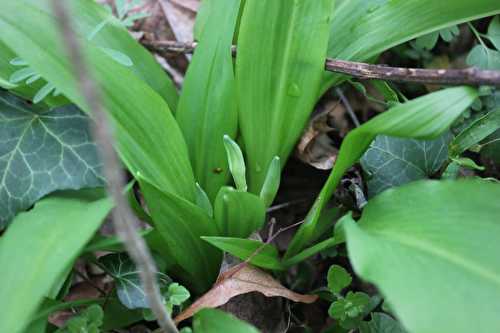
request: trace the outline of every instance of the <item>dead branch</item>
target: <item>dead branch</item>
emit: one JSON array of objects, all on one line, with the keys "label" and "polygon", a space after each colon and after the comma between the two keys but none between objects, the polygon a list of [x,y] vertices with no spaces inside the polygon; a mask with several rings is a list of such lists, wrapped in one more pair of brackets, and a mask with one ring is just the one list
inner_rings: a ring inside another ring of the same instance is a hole
[{"label": "dead branch", "polygon": [[[324,70],[336,73],[343,74],[363,80],[370,79],[376,79],[399,82],[409,82],[440,85],[469,85],[478,86],[483,85],[500,86],[500,71],[488,70],[481,70],[476,68],[460,69],[428,69],[406,68],[393,67],[326,58]],[[165,56],[172,53],[192,53],[197,46],[197,42],[187,43],[182,43],[174,41],[150,41],[142,40],[143,45],[152,51]],[[237,51],[233,45],[233,53]]]},{"label": "dead branch", "polygon": [[104,174],[108,182],[106,188],[116,204],[113,213],[113,222],[118,235],[122,240],[128,253],[138,268],[147,301],[156,317],[159,325],[163,332],[178,332],[163,303],[156,277],[156,266],[144,241],[137,231],[138,221],[121,193],[126,183],[125,174],[121,167],[118,156],[114,148],[115,142],[110,124],[102,104],[99,92],[90,76],[85,63],[81,47],[72,28],[66,0],[52,0],[53,7],[64,41],[71,62],[81,91],[92,113],[94,120],[92,128],[93,136],[97,143],[103,163]]}]

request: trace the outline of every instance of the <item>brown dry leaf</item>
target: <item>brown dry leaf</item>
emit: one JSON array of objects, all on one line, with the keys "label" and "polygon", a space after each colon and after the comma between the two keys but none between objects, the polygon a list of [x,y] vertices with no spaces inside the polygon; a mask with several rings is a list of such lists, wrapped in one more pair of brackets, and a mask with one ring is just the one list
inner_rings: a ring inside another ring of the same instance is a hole
[{"label": "brown dry leaf", "polygon": [[263,294],[268,297],[280,296],[291,300],[295,302],[312,303],[316,301],[319,296],[313,295],[305,295],[296,293],[284,287],[269,274],[246,263],[241,263],[220,275],[217,281],[212,288],[195,302],[188,308],[177,316],[174,320],[177,323],[193,316],[195,313],[203,308],[215,308],[224,305],[232,298],[236,296],[252,292],[258,292]]},{"label": "brown dry leaf", "polygon": [[195,1],[189,1],[159,0],[161,7],[166,18],[178,42],[188,42],[193,40],[194,23],[198,7],[195,5]]},{"label": "brown dry leaf", "polygon": [[[346,110],[342,105],[335,101],[328,101],[322,108],[318,114],[312,117],[308,125],[297,146],[295,155],[303,162],[313,166],[318,169],[324,170],[328,170],[332,168],[338,154],[338,150],[334,145],[327,133],[337,130],[342,138],[348,132],[348,122],[345,117]],[[333,128],[330,124],[334,124]]]}]

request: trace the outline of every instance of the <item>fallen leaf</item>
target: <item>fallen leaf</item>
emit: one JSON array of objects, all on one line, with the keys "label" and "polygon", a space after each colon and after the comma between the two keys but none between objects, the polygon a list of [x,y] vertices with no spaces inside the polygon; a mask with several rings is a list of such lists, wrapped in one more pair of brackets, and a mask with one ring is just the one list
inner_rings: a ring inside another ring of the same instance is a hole
[{"label": "fallen leaf", "polygon": [[182,42],[188,42],[194,40],[194,34],[193,36],[195,18],[197,12],[192,10],[187,6],[180,5],[180,3],[175,1],[169,0],[159,0],[160,5],[167,20],[170,25],[175,36],[177,41]]},{"label": "fallen leaf", "polygon": [[277,296],[284,297],[295,302],[312,303],[316,301],[318,297],[315,295],[305,295],[296,293],[284,287],[269,274],[244,262],[233,267],[220,275],[217,281],[211,289],[188,308],[177,316],[174,321],[178,323],[190,317],[203,308],[215,308],[225,304],[232,298],[236,296],[252,292],[258,292],[263,294],[268,297],[272,297]]},{"label": "fallen leaf", "polygon": [[178,6],[189,10],[196,14],[198,11],[200,5],[200,1],[198,0],[170,0]]},{"label": "fallen leaf", "polygon": [[316,115],[313,115],[297,146],[295,155],[303,162],[321,170],[328,170],[332,168],[337,156],[338,150],[334,145],[328,134],[333,131],[337,131],[340,137],[344,137],[348,130],[348,123],[345,117],[346,112],[343,106],[337,102],[333,101],[328,101],[320,110]]}]

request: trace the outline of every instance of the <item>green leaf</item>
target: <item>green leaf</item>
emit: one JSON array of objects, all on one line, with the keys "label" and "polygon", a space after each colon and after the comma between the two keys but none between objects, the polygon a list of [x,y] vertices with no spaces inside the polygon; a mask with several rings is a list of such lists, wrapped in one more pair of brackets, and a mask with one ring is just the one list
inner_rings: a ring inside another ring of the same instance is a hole
[{"label": "green leaf", "polygon": [[232,315],[216,309],[202,309],[195,314],[193,326],[195,333],[218,333],[222,332],[241,333],[258,333],[258,330],[249,324],[238,319]]},{"label": "green leaf", "polygon": [[[79,14],[73,16],[72,22],[81,37],[87,39],[93,31],[95,31],[102,22],[106,22],[105,27],[102,27],[92,39],[93,44],[126,53],[133,63],[138,64],[131,69],[139,79],[144,81],[166,100],[172,110],[176,109],[178,96],[175,86],[168,76],[150,53],[137,43],[121,25],[122,24],[101,6],[94,1],[76,0],[70,2],[74,12]],[[51,14],[52,8],[49,1],[45,0],[27,0],[26,4],[46,14]],[[20,89],[25,97],[31,98],[40,87],[21,86]],[[9,60],[16,56],[9,49],[7,53],[0,44],[0,59],[5,56]],[[0,65],[0,76],[8,77],[12,71],[12,68],[4,67]]]},{"label": "green leaf", "polygon": [[456,37],[460,35],[460,30],[458,26],[456,25],[446,28],[440,30],[439,33],[441,37],[444,41],[449,43],[450,42]]},{"label": "green leaf", "polygon": [[436,139],[430,140],[425,140],[405,139],[386,136],[378,136],[373,142],[360,160],[363,169],[369,176],[367,183],[369,196],[372,197],[385,190],[392,187],[403,185],[410,182],[422,179],[429,178],[439,171],[448,158],[448,144],[452,138],[449,131]]},{"label": "green leaf", "polygon": [[466,60],[468,65],[478,67],[476,68],[487,70],[491,70],[500,69],[500,52],[498,51],[487,48],[481,45],[476,45],[471,51],[468,56]]},{"label": "green leaf", "polygon": [[[349,257],[355,271],[360,277],[376,284],[409,332],[453,332],[494,331],[500,324],[500,319],[496,309],[500,308],[500,264],[499,249],[500,222],[500,206],[494,198],[500,197],[500,186],[491,182],[469,181],[422,181],[386,191],[369,202],[358,224],[346,219],[344,226]],[[480,317],[480,328],[476,326]]]},{"label": "green leaf", "polygon": [[404,333],[406,332],[402,326],[398,322],[388,315],[384,313],[375,312],[371,314],[371,320],[368,322],[362,322],[359,328],[361,333]]},{"label": "green leaf", "polygon": [[266,177],[259,195],[265,206],[270,207],[279,189],[280,182],[281,178],[281,167],[280,158],[277,156],[273,158],[268,169]]},{"label": "green leaf", "polygon": [[213,207],[207,194],[206,193],[199,184],[200,183],[196,183],[196,204],[201,208],[211,217],[213,217]]},{"label": "green leaf", "polygon": [[349,291],[345,298],[341,298],[331,304],[328,312],[331,317],[342,321],[348,318],[355,318],[359,316],[363,312],[365,307],[369,304],[370,298],[367,294],[360,292],[355,292]]},{"label": "green leaf", "polygon": [[244,261],[253,256],[250,262],[252,265],[268,269],[277,270],[283,270],[284,268],[280,260],[278,250],[272,244],[266,244],[256,240],[228,237],[203,237],[201,238],[223,251],[228,253]]},{"label": "green leaf", "polygon": [[188,290],[184,287],[180,285],[177,283],[171,283],[168,288],[167,294],[166,301],[172,305],[177,306],[181,305],[183,303],[190,298],[190,294]]},{"label": "green leaf", "polygon": [[327,181],[319,195],[289,247],[285,256],[286,259],[296,254],[308,244],[319,236],[317,230],[325,229],[325,224],[320,222],[319,218],[326,205],[339,183],[343,175],[363,154],[377,135],[385,135],[429,140],[435,138],[445,132],[461,113],[467,109],[477,97],[476,91],[466,87],[456,87],[436,92],[395,107],[376,117],[350,132],[343,141],[334,167]]},{"label": "green leaf", "polygon": [[[442,1],[429,0],[409,1],[366,0],[341,1],[333,13],[328,51],[328,56],[332,58],[364,62],[372,59],[384,51],[403,43],[438,30],[475,19],[494,15],[500,12],[500,7],[497,0],[484,0],[472,1],[468,0]],[[346,77],[338,74],[325,73],[322,86],[321,92],[326,91],[331,85],[340,83]]]},{"label": "green leaf", "polygon": [[240,0],[211,0],[212,8],[202,36],[196,49],[186,75],[176,117],[188,145],[191,161],[196,179],[206,191],[209,197],[213,201],[220,187],[227,183],[229,176],[228,164],[224,147],[223,136],[235,137],[237,130],[237,107],[235,83],[231,47],[240,5]]},{"label": "green leaf", "polygon": [[214,209],[214,216],[220,236],[235,237],[246,238],[256,231],[263,227],[265,221],[266,209],[261,199],[257,196],[251,193],[237,191],[229,187],[222,187],[215,200]]},{"label": "green leaf", "polygon": [[420,37],[416,39],[415,43],[418,48],[421,49],[432,50],[435,46],[436,45],[440,35],[438,31],[436,31],[429,34]]},{"label": "green leaf", "polygon": [[500,128],[500,108],[499,108],[476,120],[453,139],[449,146],[449,154],[453,157],[457,157],[464,152],[490,135]]},{"label": "green leaf", "polygon": [[399,99],[398,95],[386,81],[378,80],[373,80],[369,82],[383,95],[386,102],[390,102],[399,103]]},{"label": "green leaf", "polygon": [[30,323],[30,319],[43,299],[44,295],[48,293],[53,285],[74,261],[84,246],[96,231],[112,207],[110,200],[97,198],[92,192],[81,192],[74,192],[62,193],[40,200],[31,211],[19,214],[5,233],[0,239],[0,264],[2,271],[0,278],[0,308],[9,310],[0,312],[0,332],[9,332],[16,333],[21,332]]},{"label": "green leaf", "polygon": [[247,191],[246,172],[246,168],[245,163],[242,152],[238,144],[234,141],[227,135],[223,135],[223,142],[226,153],[230,171],[234,180],[234,182],[238,190],[245,192]]},{"label": "green leaf", "polygon": [[273,1],[247,0],[241,22],[238,39],[238,53],[236,61],[236,73],[239,104],[239,123],[248,163],[250,192],[259,193],[269,166],[274,156],[278,156],[285,162],[302,132],[316,101],[324,68],[330,18],[333,8],[334,0],[317,0]]},{"label": "green leaf", "polygon": [[327,278],[328,284],[328,288],[334,293],[340,293],[340,291],[350,285],[352,281],[351,275],[341,266],[336,265],[332,265],[328,271]]},{"label": "green leaf", "polygon": [[[194,203],[195,191],[194,179],[189,161],[187,149],[181,132],[163,98],[152,88],[153,84],[150,80],[150,68],[147,76],[134,67],[129,68],[117,63],[99,49],[98,41],[101,36],[106,36],[107,47],[126,52],[133,62],[149,68],[148,56],[143,55],[146,51],[140,48],[122,28],[117,29],[114,25],[107,25],[91,43],[82,36],[79,41],[84,47],[85,57],[92,72],[94,80],[100,91],[106,110],[109,114],[113,124],[120,154],[125,164],[134,176],[140,174],[153,181],[155,185],[164,191],[169,191]],[[48,0],[21,0],[5,3],[0,14],[0,39],[25,60],[39,73],[85,112],[91,112],[78,87],[72,66],[68,60],[60,33],[52,15],[48,13],[50,6]],[[95,24],[100,23],[99,10],[94,8],[95,2],[79,0],[70,2],[76,15],[72,21],[76,26],[79,33],[92,29],[87,19],[95,17]],[[98,7],[103,15],[108,15],[102,8]],[[164,82],[160,86],[165,89]],[[115,37],[116,42],[111,41]]]},{"label": "green leaf", "polygon": [[101,163],[98,157],[96,147],[90,136],[89,125],[89,119],[74,106],[68,106],[49,110],[45,108],[29,105],[22,100],[6,92],[0,92],[0,230],[20,211],[26,210],[42,197],[56,190],[71,189],[102,186],[104,182],[101,172]]},{"label": "green leaf", "polygon": [[105,47],[101,47],[100,49],[118,63],[127,67],[130,67],[134,65],[132,60],[125,54],[122,52],[109,48]]},{"label": "green leaf", "polygon": [[161,191],[145,179],[140,178],[139,183],[145,198],[148,203],[148,207],[154,222],[155,229],[158,233],[166,251],[159,253],[176,263],[183,271],[184,284],[197,293],[204,292],[214,281],[219,271],[222,254],[200,238],[202,236],[217,236],[217,227],[214,220],[208,216],[203,209],[179,197]]},{"label": "green leaf", "polygon": [[497,49],[498,50],[500,50],[500,16],[496,16],[491,22],[488,29],[488,37],[493,44]]},{"label": "green leaf", "polygon": [[95,304],[90,306],[86,309],[80,314],[70,319],[65,323],[63,327],[55,331],[55,333],[79,333],[83,332],[88,333],[99,333],[103,322],[104,313],[102,309],[99,305]]},{"label": "green leaf", "polygon": [[[116,284],[116,289],[118,297],[122,304],[129,309],[145,308],[149,308],[143,287],[142,286],[140,278],[140,274],[135,264],[126,253],[112,253],[99,258],[98,262],[103,269],[111,276],[112,276]],[[156,272],[157,280],[160,288],[166,288],[172,281],[168,276],[160,272]]]}]

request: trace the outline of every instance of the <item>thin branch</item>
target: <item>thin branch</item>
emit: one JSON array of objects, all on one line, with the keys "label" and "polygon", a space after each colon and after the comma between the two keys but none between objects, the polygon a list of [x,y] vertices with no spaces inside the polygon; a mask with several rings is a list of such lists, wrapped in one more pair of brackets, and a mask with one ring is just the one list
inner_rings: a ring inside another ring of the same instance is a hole
[{"label": "thin branch", "polygon": [[349,101],[346,97],[343,92],[340,88],[336,88],[335,90],[340,99],[341,99],[342,103],[345,107],[348,113],[348,114],[356,127],[360,127],[360,123]]},{"label": "thin branch", "polygon": [[101,158],[103,162],[104,173],[108,183],[107,189],[116,204],[113,213],[113,222],[118,235],[123,241],[126,249],[139,270],[142,283],[148,303],[156,317],[160,328],[165,332],[178,332],[163,303],[156,277],[156,267],[143,238],[138,235],[137,228],[138,224],[135,216],[122,194],[126,179],[113,145],[115,142],[110,125],[102,104],[99,92],[91,78],[86,66],[82,49],[72,28],[67,6],[68,0],[52,0],[53,9],[60,27],[68,54],[71,60],[76,77],[85,100],[93,114],[94,121],[92,128],[94,138],[98,144]]},{"label": "thin branch", "polygon": [[[446,85],[471,85],[476,86],[483,85],[500,86],[500,71],[486,70],[481,70],[476,68],[460,69],[428,69],[408,68],[392,67],[381,65],[377,65],[327,58],[325,62],[325,70],[328,71],[347,75],[361,79],[376,79],[399,82],[410,82],[427,84]],[[172,41],[150,41],[142,40],[143,45],[149,49],[166,57],[170,53],[192,53],[198,44],[196,42],[190,43],[183,43]],[[233,45],[233,54],[237,48]]]}]

